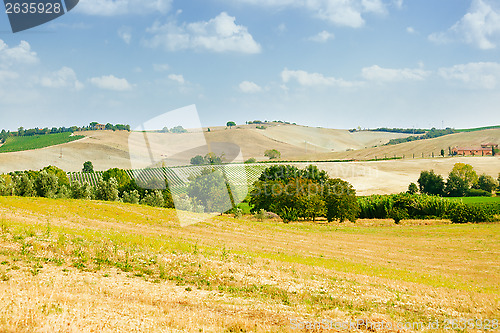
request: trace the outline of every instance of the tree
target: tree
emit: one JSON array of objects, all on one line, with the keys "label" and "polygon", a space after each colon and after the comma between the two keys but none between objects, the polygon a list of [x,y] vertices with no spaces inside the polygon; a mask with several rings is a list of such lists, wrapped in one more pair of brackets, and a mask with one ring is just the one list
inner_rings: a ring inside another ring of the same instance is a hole
[{"label": "tree", "polygon": [[92,190],[91,186],[87,183],[81,183],[77,181],[72,181],[69,188],[70,196],[73,199],[83,199],[88,200],[92,198]]},{"label": "tree", "polygon": [[96,188],[95,189],[95,197],[97,200],[110,201],[118,201],[119,199],[118,183],[116,179],[115,178],[111,178],[107,180],[105,180],[101,179],[97,184]]},{"label": "tree", "polygon": [[93,173],[94,171],[93,163],[90,161],[86,161],[88,162],[84,162],[82,172],[87,173]]},{"label": "tree", "polygon": [[48,171],[42,170],[38,175],[34,182],[34,186],[37,194],[40,197],[50,198],[54,198],[59,189],[59,185],[57,176],[55,174],[47,172]]},{"label": "tree", "polygon": [[236,123],[232,121],[228,121],[230,122],[227,122],[226,126],[232,128],[234,126],[236,126]]},{"label": "tree", "polygon": [[205,164],[205,160],[203,156],[199,155],[198,155],[191,158],[190,163],[190,164],[195,165],[201,165]]},{"label": "tree", "polygon": [[127,173],[123,170],[118,168],[113,168],[108,170],[103,173],[102,177],[104,181],[108,181],[112,178],[116,181],[117,185],[117,187],[120,193],[127,189],[128,189],[129,184],[131,183],[131,179]]},{"label": "tree", "polygon": [[445,156],[445,152],[444,149],[441,149],[441,152],[440,154],[443,158]]},{"label": "tree", "polygon": [[478,181],[476,187],[478,189],[480,189],[489,193],[491,193],[495,190],[496,190],[499,185],[497,181],[492,177],[488,175],[484,174],[478,178]]},{"label": "tree", "polygon": [[464,181],[468,189],[472,188],[473,186],[477,184],[478,178],[477,173],[476,173],[471,165],[462,163],[456,163],[450,173]]},{"label": "tree", "polygon": [[444,192],[444,185],[445,187],[443,176],[435,174],[433,170],[429,171],[422,171],[418,180],[419,187],[420,193],[424,194],[437,195],[442,195]]},{"label": "tree", "polygon": [[281,154],[278,150],[274,149],[270,149],[272,150],[266,150],[264,154],[264,156],[269,157],[269,159],[277,159],[281,158]]},{"label": "tree", "polygon": [[454,173],[450,173],[450,174],[447,180],[445,190],[447,195],[451,197],[460,197],[465,196],[469,188],[465,180],[461,178],[458,174]]},{"label": "tree", "polygon": [[226,182],[225,178],[221,171],[210,167],[204,169],[201,174],[190,181],[187,190],[189,197],[193,198],[196,204],[203,206],[206,212],[217,212],[222,213],[234,207],[234,203],[232,197],[232,192],[229,186]]},{"label": "tree", "polygon": [[170,129],[171,134],[172,133],[180,134],[183,133],[187,133],[187,130],[185,129],[181,126],[177,126]]},{"label": "tree", "polygon": [[252,157],[253,158],[250,158],[244,161],[244,163],[249,164],[256,163],[257,161],[256,159]]},{"label": "tree", "polygon": [[211,152],[204,156],[205,164],[214,165],[224,164],[223,163],[224,157],[224,153],[219,156],[212,152]]},{"label": "tree", "polygon": [[32,197],[36,195],[34,184],[33,180],[29,177],[27,173],[24,172],[20,174],[15,176],[14,181],[14,189],[15,195],[19,196],[28,197]]},{"label": "tree", "polygon": [[355,222],[359,211],[359,204],[356,196],[356,192],[352,185],[346,181],[337,178],[335,179],[329,179],[326,183],[324,196],[326,204],[326,216],[328,221],[330,222],[337,219],[341,222],[347,220]]},{"label": "tree", "polygon": [[155,191],[147,192],[145,196],[139,203],[154,207],[163,207],[164,203],[164,199],[161,191],[157,190],[153,190]]},{"label": "tree", "polygon": [[414,194],[418,193],[419,190],[417,185],[414,183],[410,183],[408,187],[407,193],[410,194]]},{"label": "tree", "polygon": [[60,186],[68,186],[69,188],[70,182],[66,172],[59,168],[54,166],[48,166],[44,168],[40,171],[45,171],[56,176],[58,178],[58,182]]},{"label": "tree", "polygon": [[95,129],[95,128],[98,123],[99,122],[92,122],[89,124],[91,129]]}]

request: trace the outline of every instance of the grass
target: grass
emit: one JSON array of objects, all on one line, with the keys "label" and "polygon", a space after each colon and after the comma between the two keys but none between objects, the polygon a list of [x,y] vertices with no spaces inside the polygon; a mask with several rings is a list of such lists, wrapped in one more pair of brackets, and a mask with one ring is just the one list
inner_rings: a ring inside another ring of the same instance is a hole
[{"label": "grass", "polygon": [[474,224],[454,225],[441,221],[406,221],[397,226],[387,220],[364,220],[357,223],[332,224],[260,222],[249,216],[239,220],[228,216],[215,217],[185,228],[181,228],[175,211],[121,203],[33,198],[0,197],[0,331],[26,332],[39,331],[111,331],[268,332],[295,332],[289,322],[294,319],[301,321],[367,319],[391,323],[443,321],[449,319],[495,319],[500,317],[500,268],[498,258],[500,250],[500,224]]},{"label": "grass", "polygon": [[495,196],[497,197],[463,197],[445,198],[452,201],[457,201],[462,202],[468,204],[489,203],[500,203],[500,196]]},{"label": "grass", "polygon": [[7,138],[6,142],[0,147],[0,153],[10,152],[14,152],[30,150],[38,149],[56,145],[71,142],[82,138],[85,136],[77,135],[71,136],[71,133],[55,133],[57,134],[37,135],[33,136],[11,137]]}]

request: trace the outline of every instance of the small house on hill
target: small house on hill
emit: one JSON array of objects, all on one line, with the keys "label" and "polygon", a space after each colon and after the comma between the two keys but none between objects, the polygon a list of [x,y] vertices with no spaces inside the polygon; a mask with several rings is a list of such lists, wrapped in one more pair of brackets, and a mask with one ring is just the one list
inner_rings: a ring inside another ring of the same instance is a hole
[{"label": "small house on hill", "polygon": [[487,143],[485,144],[481,144],[481,147],[456,147],[452,149],[452,153],[453,155],[464,156],[490,156],[494,155],[494,150],[498,149],[498,144],[491,143]]},{"label": "small house on hill", "polygon": [[96,124],[95,127],[96,130],[104,130],[106,129],[106,125],[102,124]]}]

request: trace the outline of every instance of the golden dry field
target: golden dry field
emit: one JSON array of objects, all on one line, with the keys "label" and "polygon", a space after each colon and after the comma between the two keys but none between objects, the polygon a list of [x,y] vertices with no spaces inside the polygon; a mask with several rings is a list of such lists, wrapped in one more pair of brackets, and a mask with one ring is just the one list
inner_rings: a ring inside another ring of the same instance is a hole
[{"label": "golden dry field", "polygon": [[[174,210],[108,202],[7,197],[0,197],[0,332],[287,332],[384,331],[475,332],[479,329],[444,329],[443,323],[464,320],[500,320],[500,223],[452,225],[446,221],[404,221],[399,225],[383,220],[363,220],[353,223],[314,224],[307,222],[287,224],[271,220],[258,221],[252,216],[236,219],[230,216],[206,217],[207,221],[182,228]],[[344,330],[330,330],[318,325],[313,330],[306,327],[324,320],[331,323],[362,321],[367,324]],[[434,330],[413,326],[409,329],[399,329],[399,323],[438,323],[441,328]]]}]

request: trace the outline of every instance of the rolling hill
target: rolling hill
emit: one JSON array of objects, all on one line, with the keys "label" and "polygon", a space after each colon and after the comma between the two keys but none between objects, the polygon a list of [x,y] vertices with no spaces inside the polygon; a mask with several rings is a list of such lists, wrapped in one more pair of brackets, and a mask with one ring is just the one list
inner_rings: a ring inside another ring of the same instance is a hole
[{"label": "rolling hill", "polygon": [[[147,133],[150,150],[141,150],[142,134],[122,131],[102,131],[78,132],[86,138],[73,142],[35,150],[0,154],[0,174],[17,170],[38,170],[48,165],[54,165],[68,172],[80,171],[85,161],[92,161],[96,170],[105,170],[116,167],[125,169],[150,167],[151,163],[150,155],[155,155],[157,161],[167,157],[172,165],[187,165],[192,157],[198,154],[204,155],[208,148],[198,146],[206,141],[212,148],[217,147],[231,159],[241,151],[240,161],[253,157],[259,160],[267,160],[263,153],[268,149],[277,149],[282,153],[282,160],[309,161],[345,160],[360,160],[352,163],[334,163],[314,162],[319,167],[328,171],[331,177],[339,177],[350,181],[355,187],[359,194],[392,193],[405,190],[410,182],[415,182],[421,170],[433,169],[445,177],[457,161],[472,164],[478,173],[486,173],[496,178],[500,170],[500,156],[492,157],[468,157],[442,158],[438,157],[442,148],[448,153],[448,147],[478,145],[485,142],[500,142],[500,129],[490,129],[458,133],[437,138],[417,141],[388,146],[384,146],[390,139],[408,136],[407,134],[363,131],[352,133],[346,130],[340,130],[280,124],[268,124],[266,129],[257,129],[255,125],[245,125],[230,129],[223,127],[215,127],[204,129],[204,133],[185,133],[181,134],[161,133]],[[404,155],[405,160],[370,162],[366,160]],[[130,157],[130,148],[135,152],[139,151],[139,160],[132,165]],[[235,152],[224,151],[224,147]],[[297,164],[305,166],[307,162]],[[436,158],[432,159],[432,152]]]}]

